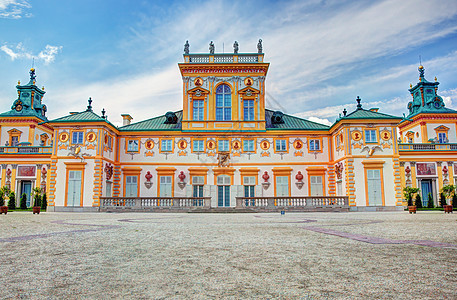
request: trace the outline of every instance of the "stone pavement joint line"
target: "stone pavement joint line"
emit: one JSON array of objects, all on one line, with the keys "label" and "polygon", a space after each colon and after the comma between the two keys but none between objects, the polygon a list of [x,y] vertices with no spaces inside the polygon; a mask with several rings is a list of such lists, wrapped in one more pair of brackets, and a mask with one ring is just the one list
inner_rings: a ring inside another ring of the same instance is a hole
[{"label": "stone pavement joint line", "polygon": [[358,241],[373,244],[412,244],[421,246],[425,246],[439,248],[446,248],[457,249],[457,245],[453,244],[446,243],[442,243],[428,240],[395,240],[383,238],[366,236],[358,234],[349,233],[325,228],[310,226],[306,226],[308,227],[303,227],[305,230],[332,235],[340,237]]},{"label": "stone pavement joint line", "polygon": [[48,233],[21,236],[6,238],[0,238],[0,243],[9,242],[14,242],[31,240],[35,239],[46,238],[60,235],[76,233],[81,233],[94,232],[111,229],[121,227],[118,225],[106,225],[88,224],[84,224],[68,223],[64,220],[55,221],[51,222],[52,223],[67,225],[80,226],[94,226],[99,227],[94,229],[85,229],[65,231]]}]

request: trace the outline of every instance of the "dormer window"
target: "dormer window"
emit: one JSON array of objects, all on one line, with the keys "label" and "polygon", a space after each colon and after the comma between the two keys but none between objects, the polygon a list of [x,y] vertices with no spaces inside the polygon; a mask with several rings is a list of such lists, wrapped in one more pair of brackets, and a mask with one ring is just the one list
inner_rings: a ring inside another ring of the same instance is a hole
[{"label": "dormer window", "polygon": [[193,120],[198,121],[203,121],[204,119],[204,101],[202,100],[194,100],[193,103]]},{"label": "dormer window", "polygon": [[72,133],[72,144],[81,144],[83,143],[84,133],[83,131],[76,131]]},{"label": "dormer window", "polygon": [[436,136],[439,144],[440,143],[447,143],[449,142],[448,138],[448,134],[449,128],[443,125],[442,125],[435,128]]}]

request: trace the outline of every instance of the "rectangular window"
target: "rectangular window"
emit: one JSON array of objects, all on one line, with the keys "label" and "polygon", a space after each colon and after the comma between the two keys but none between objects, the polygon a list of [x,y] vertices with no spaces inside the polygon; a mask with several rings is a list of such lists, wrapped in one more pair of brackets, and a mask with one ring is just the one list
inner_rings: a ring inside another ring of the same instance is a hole
[{"label": "rectangular window", "polygon": [[107,147],[110,149],[112,149],[112,145],[113,141],[112,137],[109,135],[107,135]]},{"label": "rectangular window", "polygon": [[128,140],[128,146],[127,151],[130,152],[138,152],[138,144],[139,144],[138,140]]},{"label": "rectangular window", "polygon": [[276,196],[281,197],[288,197],[289,195],[289,183],[288,176],[277,176],[276,179]]},{"label": "rectangular window", "polygon": [[310,176],[310,195],[313,196],[323,196],[323,187],[322,176]]},{"label": "rectangular window", "polygon": [[286,143],[287,141],[283,139],[279,139],[275,141],[276,147],[276,151],[279,152],[283,152],[287,151]]},{"label": "rectangular window", "polygon": [[[255,189],[256,177],[252,176],[245,176],[244,178],[243,176],[244,193],[244,197],[255,197]],[[246,200],[245,206],[254,206],[255,204],[255,202],[251,200]]]},{"label": "rectangular window", "polygon": [[320,149],[320,140],[316,139],[313,139],[309,140],[309,150],[312,151],[319,151]]},{"label": "rectangular window", "polygon": [[172,197],[172,177],[170,176],[160,176],[160,197]]},{"label": "rectangular window", "polygon": [[228,152],[229,150],[229,140],[219,140],[218,143],[218,151],[221,152]]},{"label": "rectangular window", "polygon": [[254,150],[254,140],[243,140],[243,151],[246,152],[253,152]]},{"label": "rectangular window", "polygon": [[163,139],[165,140],[161,140],[161,151],[164,152],[171,152],[172,150],[172,140],[170,139]]},{"label": "rectangular window", "polygon": [[138,176],[125,176],[126,183],[125,186],[125,197],[138,197]]},{"label": "rectangular window", "polygon": [[77,131],[72,133],[72,144],[82,144],[83,142],[83,137],[84,133],[81,131]]},{"label": "rectangular window", "polygon": [[336,141],[336,145],[337,149],[339,149],[341,145],[340,135],[339,135],[335,137]]},{"label": "rectangular window", "polygon": [[337,181],[337,196],[343,196],[343,192],[342,183],[340,180],[338,183]]},{"label": "rectangular window", "polygon": [[194,100],[193,103],[193,120],[201,121],[204,120],[204,101],[202,100]]},{"label": "rectangular window", "polygon": [[204,141],[202,140],[193,140],[193,152],[203,152],[204,150]]},{"label": "rectangular window", "polygon": [[441,132],[439,134],[438,132],[439,143],[447,143],[447,139],[446,134],[447,133]]},{"label": "rectangular window", "polygon": [[365,142],[370,143],[376,143],[377,141],[376,134],[376,130],[365,130]]},{"label": "rectangular window", "polygon": [[253,121],[254,119],[254,100],[244,100],[244,120],[247,121]]}]

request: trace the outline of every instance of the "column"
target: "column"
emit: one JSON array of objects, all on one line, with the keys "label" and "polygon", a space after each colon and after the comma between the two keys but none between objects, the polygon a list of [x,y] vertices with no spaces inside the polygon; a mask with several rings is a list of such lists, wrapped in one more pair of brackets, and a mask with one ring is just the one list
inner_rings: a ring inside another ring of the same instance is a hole
[{"label": "column", "polygon": [[453,171],[454,171],[453,168],[453,163],[455,162],[451,161],[449,161],[447,162],[448,168],[448,172],[449,184],[455,185],[453,184],[455,184],[454,177],[455,175]]},{"label": "column", "polygon": [[437,163],[438,182],[439,186],[439,192],[440,192],[443,186],[443,181],[442,166],[442,162],[440,161],[435,162]]},{"label": "column", "polygon": [[411,169],[411,176],[412,186],[413,188],[417,188],[416,175],[416,162],[411,161],[410,163]]},{"label": "column", "polygon": [[35,187],[41,187],[41,172],[42,164],[36,164],[36,178]]},{"label": "column", "polygon": [[12,166],[12,170],[11,181],[10,179],[11,183],[11,188],[10,186],[11,191],[15,191],[15,183],[16,179],[17,167],[19,165],[15,164],[10,165]]},{"label": "column", "polygon": [[0,185],[1,187],[5,186],[6,180],[6,170],[8,165],[6,164],[1,164],[1,169],[2,167],[1,172],[2,172],[1,175],[1,185]]},{"label": "column", "polygon": [[31,124],[30,126],[29,133],[28,141],[31,145],[32,146],[34,145],[34,141],[35,129],[36,125]]}]

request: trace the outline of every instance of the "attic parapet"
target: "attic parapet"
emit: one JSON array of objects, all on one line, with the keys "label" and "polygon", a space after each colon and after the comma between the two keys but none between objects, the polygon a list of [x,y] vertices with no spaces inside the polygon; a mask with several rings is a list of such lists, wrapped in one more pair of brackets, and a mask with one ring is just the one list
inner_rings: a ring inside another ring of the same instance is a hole
[{"label": "attic parapet", "polygon": [[263,53],[255,53],[231,54],[220,53],[216,54],[184,54],[184,62],[187,63],[205,64],[220,63],[225,63],[223,64],[232,63],[234,64],[239,63],[241,64],[246,63],[263,63],[264,55]]}]

